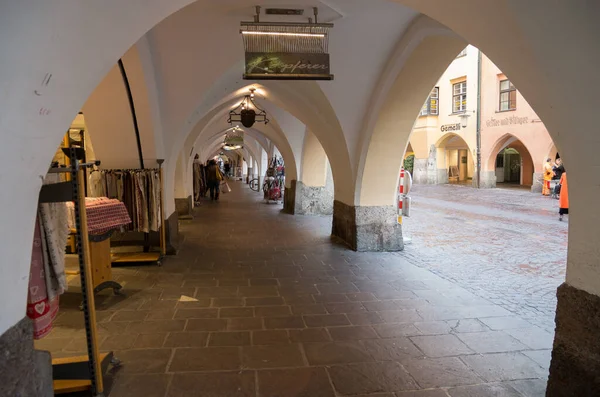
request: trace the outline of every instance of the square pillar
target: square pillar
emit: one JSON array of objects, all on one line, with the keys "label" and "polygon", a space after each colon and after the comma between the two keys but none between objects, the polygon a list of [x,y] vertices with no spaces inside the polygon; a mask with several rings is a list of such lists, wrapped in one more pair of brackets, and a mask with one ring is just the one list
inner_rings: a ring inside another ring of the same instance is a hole
[{"label": "square pillar", "polygon": [[546,397],[581,396],[597,396],[600,388],[600,297],[563,283],[558,289],[557,294],[556,331],[552,354]]},{"label": "square pillar", "polygon": [[333,215],[333,191],[326,186],[317,187],[307,186],[301,181],[292,180],[291,184],[291,188],[286,188],[284,194],[284,212],[299,215]]},{"label": "square pillar", "polygon": [[32,324],[28,316],[24,318],[0,336],[0,378],[0,396],[31,396],[50,397],[54,396],[53,387],[51,357],[49,352],[34,349]]},{"label": "square pillar", "polygon": [[191,195],[186,198],[175,198],[175,203],[176,211],[180,219],[189,219],[193,218],[193,198]]},{"label": "square pillar", "polygon": [[333,207],[332,235],[339,238],[356,251],[371,252],[394,251],[401,251],[404,247],[401,225],[397,223],[397,209],[393,206],[351,206],[336,200]]}]

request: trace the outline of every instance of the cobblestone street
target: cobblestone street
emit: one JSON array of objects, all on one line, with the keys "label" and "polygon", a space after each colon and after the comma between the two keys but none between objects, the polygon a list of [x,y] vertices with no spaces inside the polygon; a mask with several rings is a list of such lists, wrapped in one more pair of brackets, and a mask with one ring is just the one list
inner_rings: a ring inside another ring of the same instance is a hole
[{"label": "cobblestone street", "polygon": [[498,189],[476,190],[468,186],[445,185],[415,185],[411,192],[412,201],[411,216],[404,219],[403,231],[412,241],[400,255],[409,258],[413,264],[425,268],[506,309],[553,333],[556,302],[556,288],[564,281],[566,263],[568,222],[558,222],[558,201],[520,189]]}]

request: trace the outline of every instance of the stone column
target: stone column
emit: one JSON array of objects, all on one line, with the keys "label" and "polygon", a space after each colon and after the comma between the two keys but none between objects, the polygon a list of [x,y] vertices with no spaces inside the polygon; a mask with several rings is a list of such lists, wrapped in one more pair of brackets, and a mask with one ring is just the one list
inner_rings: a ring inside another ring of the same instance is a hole
[{"label": "stone column", "polygon": [[418,184],[428,184],[427,163],[427,159],[420,159],[414,158],[413,175],[413,183]]},{"label": "stone column", "polygon": [[563,283],[558,289],[557,296],[556,330],[546,397],[581,396],[597,396],[600,390],[600,327],[600,297]]},{"label": "stone column", "polygon": [[[480,184],[480,188],[495,188],[496,186],[496,178],[495,171],[482,171],[481,174]],[[473,178],[472,186],[477,188],[477,175],[476,170],[473,176]]]},{"label": "stone column", "polygon": [[30,319],[26,317],[0,336],[0,396],[28,396],[53,397],[52,365],[50,353],[46,351],[35,350],[33,342],[33,329]]},{"label": "stone column", "polygon": [[186,198],[175,198],[176,211],[180,219],[189,219],[193,218],[193,198],[191,195]]},{"label": "stone column", "polygon": [[307,186],[301,181],[293,180],[291,188],[286,188],[284,195],[284,211],[291,214],[302,215],[333,215],[333,205],[334,197],[333,190],[328,186],[315,187]]},{"label": "stone column", "polygon": [[336,200],[333,207],[332,235],[341,239],[354,250],[359,251],[377,252],[386,251],[399,251],[404,249],[401,225],[397,224],[397,209],[393,206],[375,206],[371,207],[351,206]]},{"label": "stone column", "polygon": [[534,193],[540,193],[542,192],[543,184],[543,173],[539,172],[534,172],[533,175],[533,182],[531,188],[531,192]]},{"label": "stone column", "polygon": [[[166,244],[166,248],[167,254],[171,255],[175,255],[179,248],[179,218],[177,212],[173,212],[172,214],[165,219],[165,224]],[[158,233],[156,233],[158,239],[159,238]]]},{"label": "stone column", "polygon": [[247,171],[247,175],[245,180],[247,184],[250,180],[253,179],[253,169],[252,167],[248,167]]}]

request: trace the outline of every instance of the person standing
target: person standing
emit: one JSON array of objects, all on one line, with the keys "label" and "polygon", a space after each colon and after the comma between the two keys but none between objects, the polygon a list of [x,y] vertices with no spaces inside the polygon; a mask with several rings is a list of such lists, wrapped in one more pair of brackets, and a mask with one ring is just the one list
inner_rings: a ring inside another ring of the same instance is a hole
[{"label": "person standing", "polygon": [[209,188],[211,200],[218,200],[220,192],[220,184],[223,179],[223,176],[218,165],[215,160],[210,160],[208,165],[206,169],[206,174],[207,184]]},{"label": "person standing", "polygon": [[544,163],[543,172],[543,184],[542,195],[547,196],[551,194],[550,186],[550,182],[552,179],[554,175],[553,168],[551,164],[551,159],[547,158],[545,165]]},{"label": "person standing", "polygon": [[562,221],[564,215],[569,213],[569,206],[568,189],[567,176],[566,171],[561,174],[560,184],[561,188],[560,187],[559,208],[559,220]]}]

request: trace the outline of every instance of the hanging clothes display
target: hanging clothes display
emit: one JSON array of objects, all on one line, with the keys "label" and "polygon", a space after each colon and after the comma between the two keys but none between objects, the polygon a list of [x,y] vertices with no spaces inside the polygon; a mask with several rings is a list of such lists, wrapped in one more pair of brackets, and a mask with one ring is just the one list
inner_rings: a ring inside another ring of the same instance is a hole
[{"label": "hanging clothes display", "polygon": [[152,231],[159,231],[161,224],[160,206],[161,202],[161,192],[159,171],[155,169],[113,170],[92,171],[89,178],[90,194],[96,197],[105,197],[123,202],[132,221],[124,230],[148,233]]},{"label": "hanging clothes display", "polygon": [[[34,237],[32,249],[27,307],[27,315],[33,320],[34,338],[39,339],[47,335],[52,330],[52,323],[58,311],[59,296],[67,290],[67,280],[65,270],[65,258],[64,253],[69,231],[67,209],[65,203],[41,203],[39,207],[34,230]],[[44,184],[61,182],[59,174],[50,174],[44,179]]]}]

